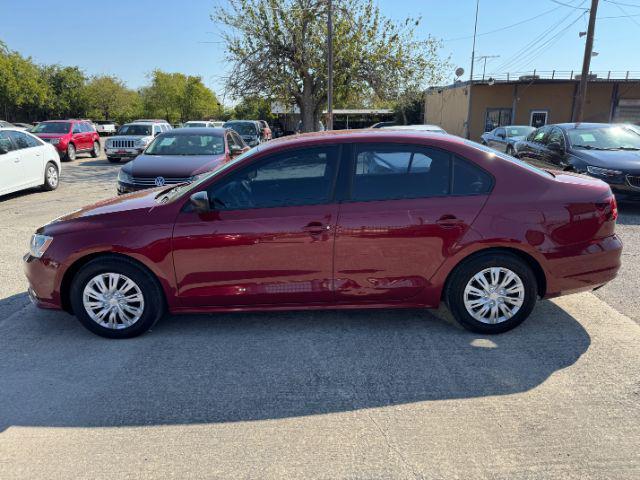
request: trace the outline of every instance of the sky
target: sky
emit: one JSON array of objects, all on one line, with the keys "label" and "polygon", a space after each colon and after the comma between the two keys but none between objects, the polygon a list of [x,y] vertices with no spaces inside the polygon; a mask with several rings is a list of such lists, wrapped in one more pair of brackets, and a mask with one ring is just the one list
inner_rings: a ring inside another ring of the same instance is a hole
[{"label": "sky", "polygon": [[[131,89],[146,84],[148,74],[155,68],[200,76],[226,104],[233,102],[224,95],[224,77],[228,67],[219,34],[221,27],[210,19],[217,5],[224,5],[226,0],[109,0],[102,2],[79,0],[52,1],[48,0],[0,0],[1,23],[0,38],[8,47],[34,59],[37,63],[77,65],[89,75],[110,74],[121,77]],[[487,60],[487,74],[532,70],[580,70],[585,40],[577,34],[586,30],[588,16],[583,9],[589,6],[591,0],[480,0],[476,57],[495,54],[501,57]],[[470,64],[476,0],[376,0],[383,14],[397,20],[419,15],[423,19],[418,31],[420,37],[430,36],[443,40],[442,56],[451,58],[452,70],[446,74],[453,80],[455,67],[463,67],[468,77]],[[600,0],[594,50],[599,54],[592,59],[592,71],[640,71],[640,55],[637,50],[640,37],[640,0]],[[476,72],[482,71],[482,61],[476,63]],[[504,28],[519,22],[513,28]]]}]

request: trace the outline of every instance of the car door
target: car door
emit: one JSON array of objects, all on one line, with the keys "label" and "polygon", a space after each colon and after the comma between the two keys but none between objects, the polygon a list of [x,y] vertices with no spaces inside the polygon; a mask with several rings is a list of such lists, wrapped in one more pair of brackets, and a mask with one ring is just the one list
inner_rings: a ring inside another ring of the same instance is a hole
[{"label": "car door", "polygon": [[16,148],[10,135],[10,131],[0,131],[0,194],[4,194],[12,192],[20,188],[22,181],[20,165],[20,151]]},{"label": "car door", "polygon": [[335,245],[335,278],[336,300],[343,303],[385,303],[405,300],[417,296],[430,285],[430,280],[455,244],[467,231],[485,202],[492,183],[492,177],[475,165],[446,151],[422,146],[410,146],[378,143],[355,145],[351,156],[350,195],[340,206]]},{"label": "car door", "polygon": [[75,145],[76,151],[81,151],[87,149],[86,142],[86,137],[84,136],[87,132],[84,132],[80,122],[74,122],[72,128],[72,141]]},{"label": "car door", "polygon": [[549,127],[542,127],[531,133],[522,148],[518,150],[518,157],[523,160],[534,165],[543,167],[547,166],[543,160],[542,154],[545,147],[544,142],[549,130]]},{"label": "car door", "polygon": [[19,176],[20,180],[18,186],[20,187],[29,186],[44,182],[43,155],[43,146],[39,141],[25,133],[20,131],[9,131],[9,135],[12,139],[14,144],[18,150],[19,156],[19,160],[18,164],[20,169]]},{"label": "car door", "polygon": [[285,304],[324,304],[332,301],[333,254],[334,236],[338,207],[332,198],[339,161],[339,147],[325,147],[296,149],[269,155],[229,173],[206,188],[213,211],[203,214],[192,211],[188,204],[178,216],[174,229],[173,252],[179,302],[183,307]]},{"label": "car door", "polygon": [[503,152],[506,151],[506,146],[507,142],[506,137],[506,131],[504,127],[496,128],[492,137],[492,148]]},{"label": "car door", "polygon": [[566,144],[564,134],[561,128],[557,127],[551,127],[549,132],[544,141],[544,147],[541,151],[541,163],[548,167],[558,169],[562,169],[567,165]]}]

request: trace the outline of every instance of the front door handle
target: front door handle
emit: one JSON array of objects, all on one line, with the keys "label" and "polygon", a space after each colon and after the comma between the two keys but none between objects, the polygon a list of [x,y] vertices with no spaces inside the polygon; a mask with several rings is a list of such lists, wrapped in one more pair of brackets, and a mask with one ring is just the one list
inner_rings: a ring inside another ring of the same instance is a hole
[{"label": "front door handle", "polygon": [[327,231],[331,229],[330,225],[326,225],[320,222],[311,222],[304,227],[303,226],[303,230],[313,235],[318,235]]},{"label": "front door handle", "polygon": [[463,220],[458,218],[452,214],[444,214],[435,223],[445,228],[452,228],[463,224],[464,222]]}]

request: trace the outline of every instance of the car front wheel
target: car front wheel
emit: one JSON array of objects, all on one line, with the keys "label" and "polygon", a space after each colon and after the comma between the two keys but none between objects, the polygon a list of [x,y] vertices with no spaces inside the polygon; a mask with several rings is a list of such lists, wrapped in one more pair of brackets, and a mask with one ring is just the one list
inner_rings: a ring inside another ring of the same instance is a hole
[{"label": "car front wheel", "polygon": [[94,141],[93,148],[91,154],[91,155],[93,158],[97,158],[100,154],[100,143],[96,141]]},{"label": "car front wheel", "polygon": [[529,266],[517,256],[506,253],[489,253],[476,256],[456,267],[449,280],[445,292],[446,302],[455,319],[464,327],[474,332],[486,334],[500,333],[508,331],[521,323],[529,316],[535,305],[537,297],[537,285],[535,275]]},{"label": "car front wheel", "polygon": [[51,191],[57,189],[59,182],[59,172],[57,167],[55,163],[49,162],[46,166],[44,176],[44,181],[43,188],[47,191]]},{"label": "car front wheel", "polygon": [[83,325],[94,333],[107,338],[129,338],[137,336],[149,330],[164,314],[165,306],[164,297],[160,286],[152,274],[126,258],[108,257],[91,260],[77,273],[71,285],[70,298],[73,311]]},{"label": "car front wheel", "polygon": [[74,145],[73,144],[69,144],[65,155],[65,159],[68,161],[74,161],[76,158],[76,150]]},{"label": "car front wheel", "polygon": [[512,145],[507,145],[506,150],[506,154],[512,156],[514,156],[514,149]]}]

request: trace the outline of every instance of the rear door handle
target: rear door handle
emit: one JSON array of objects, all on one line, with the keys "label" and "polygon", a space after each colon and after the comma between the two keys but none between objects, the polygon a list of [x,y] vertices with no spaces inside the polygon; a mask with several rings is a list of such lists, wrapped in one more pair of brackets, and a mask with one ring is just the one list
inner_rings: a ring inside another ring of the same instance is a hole
[{"label": "rear door handle", "polygon": [[450,214],[443,214],[435,223],[446,228],[452,228],[463,224],[464,222],[463,220],[458,218],[454,215]]}]

